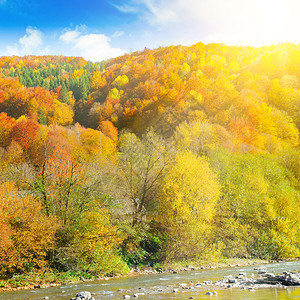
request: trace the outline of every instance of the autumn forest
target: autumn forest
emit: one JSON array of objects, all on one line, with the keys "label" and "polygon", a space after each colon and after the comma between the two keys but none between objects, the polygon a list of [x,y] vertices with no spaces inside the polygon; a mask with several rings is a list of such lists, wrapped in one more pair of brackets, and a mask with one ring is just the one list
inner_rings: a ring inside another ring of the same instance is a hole
[{"label": "autumn forest", "polygon": [[221,257],[272,259],[300,257],[300,158],[299,141],[300,119],[300,45],[286,44],[258,48],[199,43],[189,47],[176,46],[146,49],[95,64],[78,57],[48,56],[0,57],[0,279],[36,270],[69,271],[106,275],[126,274],[131,266],[198,259],[209,261]]}]

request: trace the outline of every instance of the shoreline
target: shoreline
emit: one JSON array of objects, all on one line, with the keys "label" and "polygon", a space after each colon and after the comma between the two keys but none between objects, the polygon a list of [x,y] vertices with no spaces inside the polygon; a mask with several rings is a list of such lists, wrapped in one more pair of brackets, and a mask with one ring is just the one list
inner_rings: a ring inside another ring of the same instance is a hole
[{"label": "shoreline", "polygon": [[[131,268],[127,274],[121,275],[114,275],[89,278],[84,278],[80,276],[69,278],[67,277],[63,279],[59,277],[63,277],[68,272],[55,274],[54,272],[44,273],[43,276],[51,276],[47,279],[43,279],[39,273],[27,274],[18,275],[24,283],[17,284],[19,283],[12,284],[14,277],[6,280],[0,280],[0,284],[8,286],[0,286],[0,293],[14,291],[42,288],[47,288],[83,282],[107,280],[122,278],[164,273],[174,273],[206,269],[228,268],[232,267],[253,266],[257,266],[268,263],[290,261],[288,260],[273,261],[246,259],[224,259],[219,262],[191,261],[178,262],[168,263],[159,267],[138,266]],[[297,260],[296,258],[292,260]]]}]

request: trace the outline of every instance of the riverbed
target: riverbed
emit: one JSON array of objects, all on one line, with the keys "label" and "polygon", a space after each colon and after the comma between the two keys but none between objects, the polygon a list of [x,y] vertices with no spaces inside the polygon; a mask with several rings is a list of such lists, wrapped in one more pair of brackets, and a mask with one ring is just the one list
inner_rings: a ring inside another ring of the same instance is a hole
[{"label": "riverbed", "polygon": [[[4,292],[0,294],[0,300],[35,299],[69,299],[75,296],[78,292],[85,291],[91,292],[96,300],[101,299],[123,299],[123,295],[129,295],[133,299],[137,299],[133,297],[134,294],[138,295],[138,299],[188,299],[191,297],[194,299],[217,299],[236,300],[249,299],[253,300],[274,299],[300,299],[300,287],[260,287],[256,289],[239,288],[217,287],[213,285],[206,285],[195,287],[196,284],[209,280],[214,282],[227,276],[237,276],[241,272],[245,273],[250,276],[250,274],[255,276],[258,272],[258,266],[232,267],[209,269],[204,269],[174,273],[151,274],[105,280],[90,281],[77,284],[72,284],[42,289],[27,290],[23,290],[11,292]],[[268,272],[278,274],[284,271],[300,271],[300,261],[259,265],[259,268],[264,269]],[[206,295],[207,292],[217,292],[213,295]]]}]

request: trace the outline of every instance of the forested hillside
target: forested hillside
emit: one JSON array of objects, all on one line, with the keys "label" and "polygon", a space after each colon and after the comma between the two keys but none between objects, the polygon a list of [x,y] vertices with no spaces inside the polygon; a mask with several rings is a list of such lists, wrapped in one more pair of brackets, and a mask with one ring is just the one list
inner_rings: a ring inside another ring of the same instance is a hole
[{"label": "forested hillside", "polygon": [[0,275],[5,276],[37,269],[43,269],[84,271],[91,274],[115,274],[127,272],[128,267],[141,263],[155,263],[174,260],[197,259],[211,260],[218,257],[262,258],[267,259],[294,258],[300,255],[300,163],[299,140],[300,118],[300,45],[286,44],[259,48],[197,43],[190,47],[174,46],[132,53],[103,62],[93,63],[74,57],[50,56],[0,57],[0,64],[0,254]]}]

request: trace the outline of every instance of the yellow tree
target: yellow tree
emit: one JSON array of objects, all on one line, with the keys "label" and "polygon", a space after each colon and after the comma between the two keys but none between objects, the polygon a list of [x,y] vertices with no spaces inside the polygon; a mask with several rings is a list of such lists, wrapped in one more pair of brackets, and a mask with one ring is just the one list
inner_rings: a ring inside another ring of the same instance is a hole
[{"label": "yellow tree", "polygon": [[106,274],[111,273],[123,273],[128,271],[128,267],[122,260],[117,250],[117,248],[123,239],[120,232],[117,227],[112,224],[109,218],[109,212],[104,208],[103,208],[101,203],[98,199],[90,202],[86,210],[82,214],[75,232],[74,244],[73,244],[75,251],[71,254],[75,255],[75,260],[77,260],[78,266],[82,269],[87,269],[91,272]]},{"label": "yellow tree", "polygon": [[128,77],[125,75],[119,75],[113,82],[113,84],[115,84],[119,86],[122,86],[128,83],[129,81]]},{"label": "yellow tree", "polygon": [[206,240],[209,236],[212,226],[211,222],[215,211],[215,205],[220,195],[220,186],[216,176],[211,169],[210,165],[206,158],[202,157],[198,157],[189,151],[185,151],[177,155],[175,164],[169,168],[166,175],[159,195],[160,209],[159,217],[163,226],[167,232],[168,238],[165,245],[165,253],[167,259],[184,259],[199,256],[207,244]]},{"label": "yellow tree", "polygon": [[0,274],[28,270],[33,267],[43,267],[47,262],[47,255],[53,249],[55,232],[57,228],[57,221],[52,217],[45,216],[42,212],[42,204],[29,195],[21,195],[12,182],[8,182],[0,185],[0,212],[1,218],[0,241]]},{"label": "yellow tree", "polygon": [[94,91],[101,88],[107,84],[105,77],[103,77],[101,76],[101,72],[99,71],[95,71],[91,78],[91,87]]},{"label": "yellow tree", "polygon": [[71,106],[68,105],[57,100],[54,100],[53,109],[53,117],[50,117],[49,123],[54,124],[63,125],[63,126],[72,124],[74,115],[74,113],[71,107]]},{"label": "yellow tree", "polygon": [[88,129],[83,130],[80,134],[80,139],[83,148],[88,155],[94,156],[98,154],[100,154],[104,156],[112,157],[116,152],[116,146],[113,140],[102,133],[102,132],[88,128]]}]

